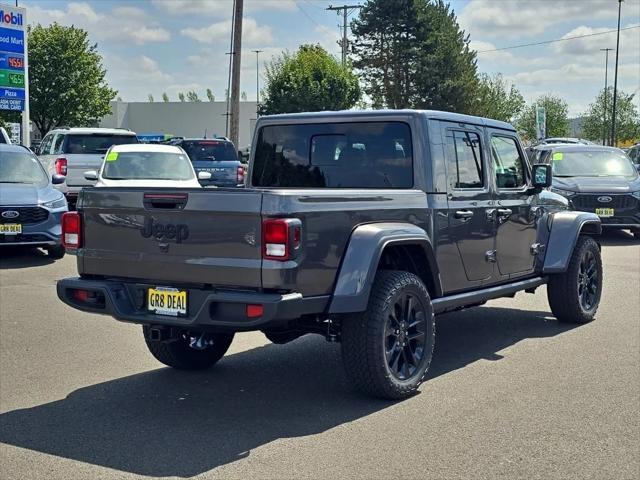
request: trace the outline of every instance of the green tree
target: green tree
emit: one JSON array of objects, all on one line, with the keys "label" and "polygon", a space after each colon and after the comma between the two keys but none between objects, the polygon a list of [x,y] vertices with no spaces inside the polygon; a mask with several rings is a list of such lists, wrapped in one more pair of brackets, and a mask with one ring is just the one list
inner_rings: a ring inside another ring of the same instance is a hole
[{"label": "green tree", "polygon": [[105,80],[106,71],[102,64],[102,58],[98,52],[96,44],[90,44],[86,31],[73,26],[68,27],[54,23],[46,28],[40,25],[30,28],[29,39],[29,87],[31,119],[42,134],[59,125],[86,126],[94,124],[102,117],[111,112],[110,101],[116,97],[117,92],[109,87]]},{"label": "green tree", "polygon": [[184,93],[180,92],[179,91],[178,96],[180,102],[185,102],[185,97]]},{"label": "green tree", "polygon": [[524,137],[530,140],[536,139],[536,124],[535,119],[537,106],[544,106],[546,113],[546,137],[564,137],[569,135],[570,130],[570,126],[568,118],[568,106],[566,101],[559,97],[550,94],[546,94],[539,97],[530,105],[523,109],[517,121],[517,127]]},{"label": "green tree", "polygon": [[[596,141],[602,141],[603,137],[607,139],[607,143],[610,144],[611,128],[611,120],[613,97],[613,88],[609,87],[606,92],[603,88],[594,100],[589,106],[586,113],[583,116],[582,133],[584,137]],[[635,94],[628,94],[619,90],[617,93],[616,116],[616,134],[617,140],[625,142],[640,139],[640,116],[634,102]],[[607,114],[605,118],[605,103],[607,107]]]},{"label": "green tree", "polygon": [[360,98],[361,93],[357,77],[353,73],[350,68],[342,66],[338,61],[319,45],[303,45],[293,54],[285,52],[271,61],[266,67],[266,85],[262,95],[261,114],[313,111],[339,110],[352,108]]},{"label": "green tree", "polygon": [[162,97],[163,102],[169,102],[169,97],[166,92],[163,92]]},{"label": "green tree", "polygon": [[152,94],[148,94],[148,102],[152,103],[154,102],[154,98]]},{"label": "green tree", "polygon": [[351,51],[354,66],[364,84],[365,91],[371,99],[374,108],[432,108],[451,111],[471,112],[477,82],[476,73],[476,53],[469,48],[469,38],[459,26],[455,14],[443,0],[368,0],[351,24],[353,36]]},{"label": "green tree", "polygon": [[523,97],[515,85],[505,80],[501,74],[489,75],[484,73],[479,76],[479,80],[473,107],[470,113],[480,116],[512,123],[526,105]]},{"label": "green tree", "polygon": [[201,101],[195,91],[188,91],[187,94],[187,100],[190,102],[199,102]]},{"label": "green tree", "polygon": [[211,89],[207,87],[206,91],[206,95],[209,102],[213,102],[215,101],[215,97]]}]

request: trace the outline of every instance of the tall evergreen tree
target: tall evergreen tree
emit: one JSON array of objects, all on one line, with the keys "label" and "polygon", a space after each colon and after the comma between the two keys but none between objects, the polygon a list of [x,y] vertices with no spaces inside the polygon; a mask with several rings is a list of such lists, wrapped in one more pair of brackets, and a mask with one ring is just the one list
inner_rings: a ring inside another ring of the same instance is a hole
[{"label": "tall evergreen tree", "polygon": [[476,71],[476,53],[469,48],[469,36],[459,27],[455,14],[443,0],[368,0],[350,26],[354,37],[351,50],[353,64],[364,83],[366,92],[372,100],[374,107],[405,108],[431,108],[452,111],[471,112],[477,82]]}]

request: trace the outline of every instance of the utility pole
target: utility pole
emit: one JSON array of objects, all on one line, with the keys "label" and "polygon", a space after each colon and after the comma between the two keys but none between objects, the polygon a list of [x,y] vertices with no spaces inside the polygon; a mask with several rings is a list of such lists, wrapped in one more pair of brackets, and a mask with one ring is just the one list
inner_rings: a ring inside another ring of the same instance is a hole
[{"label": "utility pole", "polygon": [[235,0],[234,5],[233,36],[233,50],[231,98],[230,139],[238,149],[239,131],[239,111],[240,89],[241,63],[242,33],[243,7],[243,0]]},{"label": "utility pole", "polygon": [[619,51],[620,29],[621,7],[623,0],[618,0],[619,6],[618,16],[617,31],[616,56],[615,65],[614,86],[613,97],[612,116],[611,139],[611,146],[616,146],[616,115],[617,93],[618,67]]},{"label": "utility pole", "polygon": [[604,102],[603,125],[603,136],[602,143],[604,147],[606,144],[607,130],[607,99],[608,91],[607,92],[608,85],[608,59],[609,51],[614,50],[610,48],[599,49],[605,52],[605,75],[604,98]]},{"label": "utility pole", "polygon": [[343,15],[343,35],[341,47],[342,47],[342,65],[346,67],[348,47],[347,26],[347,20],[349,15],[354,11],[363,7],[360,5],[351,5],[335,6],[330,5],[325,10],[332,11],[336,11],[339,15],[341,11]]},{"label": "utility pole", "polygon": [[256,119],[258,118],[259,110],[259,54],[263,52],[262,50],[254,50],[252,51],[256,53]]},{"label": "utility pole", "polygon": [[[230,108],[230,102],[231,82],[232,72],[233,50],[233,27],[232,27],[230,35],[230,46],[229,51],[225,54],[229,55],[228,76],[228,82],[226,92],[226,109],[224,114],[225,118],[225,137],[229,138],[229,130]],[[232,26],[235,20],[235,5],[232,5]]]}]

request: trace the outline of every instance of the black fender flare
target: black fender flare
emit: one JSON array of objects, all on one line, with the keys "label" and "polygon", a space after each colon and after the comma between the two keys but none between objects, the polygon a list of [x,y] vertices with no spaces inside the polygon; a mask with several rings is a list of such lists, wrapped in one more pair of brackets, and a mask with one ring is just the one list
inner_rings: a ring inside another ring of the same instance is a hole
[{"label": "black fender flare", "polygon": [[562,273],[566,271],[574,248],[580,234],[585,231],[591,234],[599,235],[602,231],[602,225],[599,217],[593,213],[577,211],[562,211],[551,214],[549,236],[546,248],[543,269],[544,274]]},{"label": "black fender flare", "polygon": [[424,249],[428,263],[428,267],[432,277],[436,297],[442,293],[439,271],[437,265],[431,240],[423,228],[407,223],[388,223],[384,222],[361,225],[355,228],[351,235],[338,273],[332,298],[329,308],[329,313],[344,313],[361,312],[366,310],[372,286],[377,270],[380,259],[385,248],[391,245],[419,245]]}]

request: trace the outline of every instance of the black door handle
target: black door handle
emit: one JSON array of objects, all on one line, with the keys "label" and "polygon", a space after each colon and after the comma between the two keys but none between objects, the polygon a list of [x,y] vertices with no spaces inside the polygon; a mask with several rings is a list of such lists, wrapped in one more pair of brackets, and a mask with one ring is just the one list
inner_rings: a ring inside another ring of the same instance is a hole
[{"label": "black door handle", "polygon": [[455,212],[455,218],[460,219],[468,219],[472,217],[474,213],[472,210],[459,210]]}]

